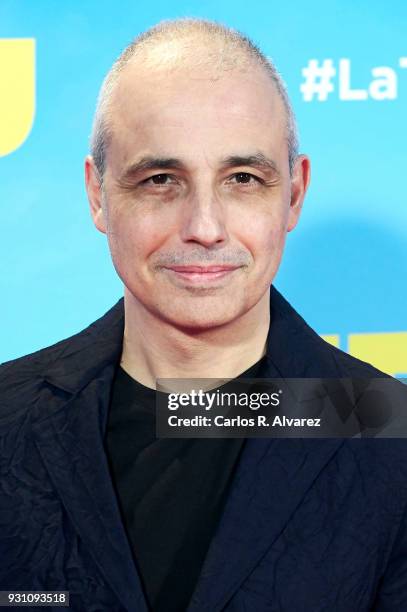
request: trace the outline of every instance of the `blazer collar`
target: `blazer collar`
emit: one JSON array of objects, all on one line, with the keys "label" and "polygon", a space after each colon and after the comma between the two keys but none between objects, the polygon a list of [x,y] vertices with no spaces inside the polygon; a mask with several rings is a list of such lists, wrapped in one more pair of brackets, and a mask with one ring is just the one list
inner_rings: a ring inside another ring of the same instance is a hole
[{"label": "blazer collar", "polygon": [[[266,365],[265,376],[276,376],[297,378],[308,377],[335,377],[344,374],[331,349],[307,324],[275,287],[271,285],[270,294],[270,325],[267,340]],[[121,355],[124,326],[124,301],[122,297],[106,314],[76,335],[53,346],[43,370],[44,380],[69,393],[77,393],[98,375],[109,364],[117,364]]]},{"label": "blazer collar", "polygon": [[119,362],[121,354],[124,329],[124,301],[122,297],[107,313],[77,334],[50,347],[47,361],[42,364],[43,379],[54,386],[72,394],[77,393],[94,379],[108,366]]}]

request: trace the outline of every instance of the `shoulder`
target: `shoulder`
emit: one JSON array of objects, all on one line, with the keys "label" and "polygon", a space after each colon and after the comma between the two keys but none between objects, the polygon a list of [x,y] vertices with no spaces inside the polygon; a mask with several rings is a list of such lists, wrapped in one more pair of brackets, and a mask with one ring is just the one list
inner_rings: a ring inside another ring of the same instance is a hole
[{"label": "shoulder", "polygon": [[370,363],[359,359],[332,345],[319,336],[318,337],[318,341],[320,346],[320,350],[323,351],[335,361],[338,368],[343,376],[354,377],[377,378],[391,378],[389,375],[375,367]]},{"label": "shoulder", "polygon": [[389,375],[380,370],[368,362],[359,359],[331,344],[325,340],[311,327],[307,324],[305,320],[297,314],[302,331],[307,340],[313,348],[315,356],[322,360],[329,361],[333,361],[338,371],[338,374],[344,377],[364,377],[368,378],[385,377],[389,377]]},{"label": "shoulder", "polygon": [[68,354],[73,350],[78,350],[86,337],[92,332],[92,328],[96,322],[94,322],[84,329],[74,334],[51,345],[9,361],[0,364],[0,390],[4,391],[11,381],[14,383],[26,378],[33,377],[46,371],[49,366]]},{"label": "shoulder", "polygon": [[123,299],[121,299],[107,312],[101,317],[77,333],[52,345],[0,365],[0,420],[29,409],[35,402],[44,384],[48,382],[57,387],[64,392],[71,394],[92,377],[99,368],[116,359],[121,347],[124,320],[123,307]]},{"label": "shoulder", "polygon": [[357,377],[362,378],[388,377],[388,375],[368,363],[348,354],[327,342],[314,330],[284,296],[272,285],[270,295],[271,320],[269,350],[273,361],[283,365],[279,369],[288,376],[296,377],[335,378]]},{"label": "shoulder", "polygon": [[[331,345],[320,338],[320,342],[324,344],[323,350],[335,360],[341,377],[351,380],[357,399],[358,415],[371,433],[365,433],[360,437],[345,439],[342,448],[342,453],[348,453],[355,466],[368,477],[376,481],[377,486],[388,492],[390,486],[392,496],[396,494],[407,508],[407,446],[405,410],[407,406],[407,386],[397,379],[382,371],[367,362],[358,359]],[[372,425],[377,420],[376,425]]]},{"label": "shoulder", "polygon": [[53,364],[68,350],[74,345],[78,334],[62,340],[52,345],[15,359],[0,364],[0,422],[8,421],[10,417],[19,415],[23,412],[27,412],[36,400],[39,392],[42,387],[47,370]]}]

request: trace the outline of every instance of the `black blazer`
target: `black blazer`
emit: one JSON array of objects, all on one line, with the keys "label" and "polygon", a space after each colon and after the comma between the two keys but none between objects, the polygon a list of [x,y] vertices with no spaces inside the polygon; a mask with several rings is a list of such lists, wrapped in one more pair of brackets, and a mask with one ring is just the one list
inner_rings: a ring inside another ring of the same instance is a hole
[{"label": "black blazer", "polygon": [[[361,612],[369,610],[400,612],[407,610],[407,441],[402,439],[271,439],[247,438],[218,528],[210,545],[188,612]],[[147,606],[119,512],[104,449],[104,435],[112,378],[121,354],[124,319],[122,299],[107,314],[80,333],[53,346],[0,366],[0,590],[65,590],[70,592],[70,610],[88,612],[146,612]],[[383,374],[324,342],[272,286],[271,291],[271,317],[265,374],[269,377],[375,377]]]}]

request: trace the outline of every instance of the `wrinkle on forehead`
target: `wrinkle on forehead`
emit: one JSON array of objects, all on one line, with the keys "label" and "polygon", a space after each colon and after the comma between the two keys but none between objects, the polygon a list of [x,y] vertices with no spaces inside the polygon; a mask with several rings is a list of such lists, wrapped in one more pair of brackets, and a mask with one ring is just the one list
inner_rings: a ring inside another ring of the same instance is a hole
[{"label": "wrinkle on forehead", "polygon": [[[238,107],[245,87],[249,86],[258,90],[265,107],[269,108],[275,116],[281,116],[282,121],[285,122],[285,110],[275,85],[270,79],[263,68],[254,65],[248,66],[244,69],[226,71],[215,69],[211,66],[196,68],[195,66],[179,65],[168,71],[166,67],[157,66],[149,69],[145,65],[131,64],[122,73],[112,98],[110,120],[113,128],[115,114],[124,116],[142,109],[144,114],[159,108],[164,112],[172,103],[183,108],[184,112],[188,113],[189,96],[201,91],[202,97],[202,113],[205,108],[215,104],[219,105],[220,116],[227,106],[229,112]],[[228,89],[224,88],[223,83],[228,81]]]},{"label": "wrinkle on forehead", "polygon": [[[240,132],[244,140],[244,130],[257,129],[261,125],[270,130],[277,139],[284,138],[285,130],[285,109],[275,86],[263,68],[252,64],[244,69],[241,65],[238,70],[222,71],[210,65],[200,65],[199,70],[192,64],[172,64],[170,69],[165,65],[147,66],[138,62],[130,62],[122,72],[112,99],[110,122],[112,139],[109,143],[108,158],[120,163],[127,160],[128,147],[143,146],[146,132],[155,142],[159,142],[162,127],[168,135],[168,129],[192,130],[196,136],[201,130],[203,143],[218,139],[218,130]],[[178,134],[174,131],[174,138],[178,140]]]}]

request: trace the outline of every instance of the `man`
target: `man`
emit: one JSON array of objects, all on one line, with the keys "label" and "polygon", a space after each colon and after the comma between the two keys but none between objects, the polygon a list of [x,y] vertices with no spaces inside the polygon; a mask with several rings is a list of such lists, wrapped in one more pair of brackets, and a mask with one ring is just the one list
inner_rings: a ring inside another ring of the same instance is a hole
[{"label": "man", "polygon": [[323,342],[273,287],[287,233],[296,227],[309,181],[310,163],[306,155],[298,155],[294,119],[284,86],[273,66],[248,39],[220,25],[200,20],[178,20],[160,24],[137,38],[114,64],[101,89],[92,136],[92,154],[85,161],[86,186],[94,225],[107,236],[115,268],[124,284],[124,299],[83,332],[56,345],[2,366],[1,467],[2,473],[0,587],[4,590],[69,591],[71,610],[221,612],[407,610],[407,450],[404,440],[202,439],[156,439],[154,429],[154,407],[157,378],[316,377],[377,377],[382,373]]}]

